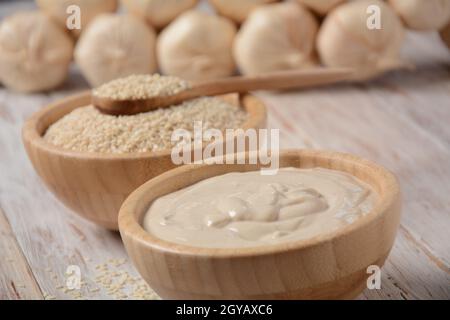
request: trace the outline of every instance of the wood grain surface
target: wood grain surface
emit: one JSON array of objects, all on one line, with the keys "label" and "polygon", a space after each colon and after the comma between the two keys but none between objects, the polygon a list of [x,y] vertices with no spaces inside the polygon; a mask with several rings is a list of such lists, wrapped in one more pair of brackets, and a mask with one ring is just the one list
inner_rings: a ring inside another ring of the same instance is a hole
[{"label": "wood grain surface", "polygon": [[[269,106],[269,126],[280,129],[282,148],[323,148],[353,153],[376,161],[394,171],[399,177],[403,193],[403,214],[400,229],[393,249],[383,269],[381,290],[366,290],[359,299],[450,299],[450,78],[450,53],[435,33],[410,34],[403,54],[419,65],[415,72],[396,72],[369,83],[341,85],[299,92],[259,94]],[[0,88],[0,299],[67,299],[156,298],[149,288],[145,287],[126,254],[118,234],[98,227],[74,215],[53,197],[37,176],[27,158],[20,137],[21,128],[26,118],[48,103],[87,88],[86,84],[76,70],[72,70],[70,78],[58,91],[46,94],[22,95]],[[70,265],[80,266],[82,280],[81,290],[65,290],[66,272]],[[0,17],[7,11],[0,11]]]}]

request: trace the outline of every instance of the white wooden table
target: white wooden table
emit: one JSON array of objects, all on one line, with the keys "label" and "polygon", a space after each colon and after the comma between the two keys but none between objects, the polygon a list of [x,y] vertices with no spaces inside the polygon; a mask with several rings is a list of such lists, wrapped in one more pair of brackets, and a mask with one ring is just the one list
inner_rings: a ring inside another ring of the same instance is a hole
[{"label": "white wooden table", "polygon": [[[404,54],[420,66],[415,72],[397,72],[370,83],[338,86],[280,94],[259,94],[269,105],[269,126],[281,129],[281,143],[284,148],[300,147],[323,148],[354,153],[381,163],[396,173],[400,180],[404,198],[404,206],[402,220],[394,248],[382,271],[382,290],[365,290],[360,299],[450,299],[450,54],[434,34],[409,35]],[[113,282],[129,276],[135,278],[139,290],[147,290],[128,259],[118,234],[95,226],[73,214],[55,199],[38,178],[27,158],[21,142],[20,131],[24,120],[47,103],[86,88],[86,84],[75,69],[62,89],[49,94],[21,95],[0,88],[0,299],[93,299],[132,298],[133,288],[112,292],[100,277],[108,267],[113,275]],[[83,283],[80,291],[65,289],[66,271],[69,265],[80,266]],[[149,299],[155,297],[148,292]]]}]

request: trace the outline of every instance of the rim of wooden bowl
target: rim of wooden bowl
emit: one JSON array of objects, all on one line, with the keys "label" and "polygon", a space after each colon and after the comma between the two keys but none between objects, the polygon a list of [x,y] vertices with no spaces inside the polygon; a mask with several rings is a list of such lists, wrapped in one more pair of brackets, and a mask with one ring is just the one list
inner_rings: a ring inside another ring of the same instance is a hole
[{"label": "rim of wooden bowl", "polygon": [[[369,178],[377,181],[380,190],[376,191],[379,196],[375,205],[371,212],[353,223],[338,229],[333,232],[328,232],[311,238],[289,242],[264,246],[232,248],[214,248],[193,246],[166,241],[155,236],[145,230],[142,225],[143,213],[136,212],[139,201],[147,195],[149,190],[156,187],[160,184],[164,184],[165,180],[192,170],[208,166],[208,164],[189,164],[168,171],[150,180],[138,188],[125,200],[119,212],[119,230],[122,236],[126,236],[154,250],[184,256],[193,256],[211,258],[250,257],[283,253],[316,246],[349,234],[381,217],[385,212],[394,206],[401,197],[399,184],[394,174],[385,168],[373,162],[351,154],[321,150],[295,149],[280,150],[280,160],[284,157],[295,156],[308,159],[321,159],[328,162],[338,159],[339,163],[349,165],[370,171]],[[147,209],[154,199],[145,199]],[[341,166],[336,170],[346,172],[345,167]],[[174,192],[180,189],[175,189],[169,192]],[[318,164],[317,167],[325,167]],[[189,186],[185,184],[182,188]]]},{"label": "rim of wooden bowl", "polygon": [[[135,153],[128,153],[118,154],[68,150],[58,146],[53,145],[45,140],[43,136],[49,126],[69,113],[76,109],[90,104],[91,91],[90,90],[75,94],[54,102],[33,114],[25,123],[22,130],[22,135],[23,139],[37,147],[47,152],[67,157],[81,159],[117,160],[130,159],[142,159],[155,158],[163,156],[170,156],[172,149]],[[267,112],[265,104],[257,97],[249,93],[240,95],[241,106],[249,115],[248,120],[240,127],[245,130],[251,128],[259,128],[266,120]],[[82,101],[85,99],[85,103],[68,107],[67,105],[73,104],[80,100]],[[252,103],[245,103],[246,100],[252,100]],[[59,113],[57,111],[58,107],[62,109]]]}]

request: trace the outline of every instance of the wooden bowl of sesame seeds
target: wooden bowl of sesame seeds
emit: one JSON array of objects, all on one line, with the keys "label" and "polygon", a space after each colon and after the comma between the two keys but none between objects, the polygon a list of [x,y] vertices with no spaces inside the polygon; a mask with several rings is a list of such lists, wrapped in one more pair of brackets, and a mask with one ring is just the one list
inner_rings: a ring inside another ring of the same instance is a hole
[{"label": "wooden bowl of sesame seeds", "polygon": [[[133,148],[125,149],[125,153],[121,153],[121,148],[127,147],[120,145],[114,146],[116,153],[104,153],[101,144],[96,148],[88,149],[80,142],[77,146],[81,151],[59,146],[48,141],[44,137],[51,126],[78,109],[90,105],[91,99],[91,92],[84,92],[56,102],[35,113],[24,125],[22,133],[23,142],[29,157],[36,171],[53,194],[69,208],[79,215],[103,227],[113,230],[118,230],[117,216],[123,202],[131,192],[147,181],[177,166],[171,161],[171,148],[148,151],[143,147],[135,153]],[[244,129],[254,128],[255,129],[264,128],[266,124],[266,108],[263,102],[251,94],[245,94],[240,97],[240,106],[247,114],[246,119],[240,127]],[[71,126],[64,132],[73,136],[83,135],[82,131],[75,131]],[[92,118],[86,118],[88,123]]]}]

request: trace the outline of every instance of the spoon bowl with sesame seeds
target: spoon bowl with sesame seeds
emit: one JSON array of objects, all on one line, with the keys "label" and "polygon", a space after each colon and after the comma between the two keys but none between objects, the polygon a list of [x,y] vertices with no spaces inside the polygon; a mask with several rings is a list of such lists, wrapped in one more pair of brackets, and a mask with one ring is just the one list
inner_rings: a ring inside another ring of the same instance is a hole
[{"label": "spoon bowl with sesame seeds", "polygon": [[351,70],[342,68],[331,69],[325,68],[314,68],[316,69],[283,71],[253,76],[238,76],[193,83],[172,76],[148,75],[134,75],[109,82],[93,90],[92,95],[92,104],[104,114],[117,115],[132,115],[180,104],[185,101],[204,96],[212,96],[233,93],[242,93],[260,90],[277,90],[296,89],[319,86],[348,80],[352,74]]},{"label": "spoon bowl with sesame seeds", "polygon": [[25,122],[22,133],[23,142],[28,155],[36,171],[51,192],[69,208],[79,215],[99,225],[112,230],[118,230],[117,217],[121,204],[131,192],[148,180],[176,166],[171,159],[171,152],[174,145],[171,140],[171,134],[175,129],[182,128],[193,133],[195,121],[202,121],[204,129],[213,128],[224,130],[228,128],[257,129],[266,127],[266,108],[263,102],[254,96],[246,94],[241,97],[234,95],[223,97],[204,97],[188,101],[180,105],[129,116],[114,116],[101,113],[91,105],[91,92],[86,92],[62,99],[42,109]]}]

